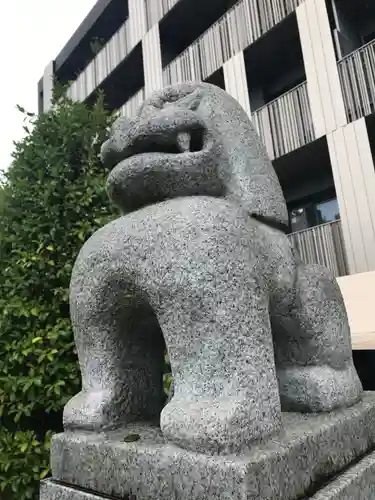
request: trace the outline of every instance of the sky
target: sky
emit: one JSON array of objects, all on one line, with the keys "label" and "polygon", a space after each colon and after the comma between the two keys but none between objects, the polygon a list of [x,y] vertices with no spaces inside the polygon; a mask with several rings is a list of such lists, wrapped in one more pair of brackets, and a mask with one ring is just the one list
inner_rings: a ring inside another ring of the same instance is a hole
[{"label": "sky", "polygon": [[48,63],[55,58],[96,2],[96,0],[13,0],[1,6],[0,17],[0,105],[2,120],[0,135],[0,170],[6,169],[11,162],[11,153],[13,149],[13,141],[21,139],[24,134],[22,126],[22,115],[16,108],[17,103],[32,113],[37,111],[37,85]]}]

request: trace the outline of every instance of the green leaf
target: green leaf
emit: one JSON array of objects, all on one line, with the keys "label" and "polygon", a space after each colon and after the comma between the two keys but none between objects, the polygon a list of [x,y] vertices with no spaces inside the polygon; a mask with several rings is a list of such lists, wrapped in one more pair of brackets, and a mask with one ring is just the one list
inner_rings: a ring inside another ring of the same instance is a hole
[{"label": "green leaf", "polygon": [[26,136],[14,144],[11,164],[0,187],[0,420],[0,498],[8,500],[37,499],[39,481],[49,473],[49,454],[51,434],[61,425],[63,407],[80,389],[80,376],[69,313],[69,286],[72,269],[83,242],[99,228],[116,216],[107,198],[105,187],[108,170],[101,164],[99,156],[101,145],[106,139],[113,117],[104,107],[102,99],[88,107],[85,103],[71,101],[64,94],[64,89],[57,85],[54,93],[55,104],[50,111],[36,116],[19,106],[21,125],[25,127]]},{"label": "green leaf", "polygon": [[45,469],[40,473],[39,477],[41,480],[45,478],[50,472],[50,470],[49,469]]}]

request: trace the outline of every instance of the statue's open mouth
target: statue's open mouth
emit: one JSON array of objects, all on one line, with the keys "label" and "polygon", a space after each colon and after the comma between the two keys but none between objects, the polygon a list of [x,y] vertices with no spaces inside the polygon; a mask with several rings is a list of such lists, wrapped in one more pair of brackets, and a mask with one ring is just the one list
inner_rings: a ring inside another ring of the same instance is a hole
[{"label": "statue's open mouth", "polygon": [[141,128],[138,135],[130,134],[128,139],[122,147],[116,148],[108,142],[108,149],[101,153],[106,156],[106,164],[114,168],[117,164],[135,156],[150,154],[157,154],[161,155],[165,154],[172,155],[190,153],[196,153],[201,151],[209,146],[209,135],[203,126],[198,124],[186,130],[169,130],[167,134],[158,132],[146,134]]},{"label": "statue's open mouth", "polygon": [[[202,123],[195,121],[195,123],[184,124],[184,127],[168,123],[159,129],[152,130],[141,127],[137,130],[137,134],[129,134],[124,147],[107,151],[107,163],[115,166],[108,177],[107,188],[111,199],[125,212],[135,210],[147,205],[157,203],[166,199],[186,195],[187,185],[191,186],[190,196],[207,193],[207,184],[212,183],[214,164],[213,166],[215,140],[214,135]],[[213,194],[220,194],[218,188]]]},{"label": "statue's open mouth", "polygon": [[151,153],[175,155],[176,154],[193,153],[202,151],[207,145],[207,135],[202,127],[198,127],[189,131],[182,131],[170,137],[161,139],[157,134],[153,137],[148,137],[144,139],[141,137],[130,147],[126,156],[129,157],[141,154],[147,154]]}]

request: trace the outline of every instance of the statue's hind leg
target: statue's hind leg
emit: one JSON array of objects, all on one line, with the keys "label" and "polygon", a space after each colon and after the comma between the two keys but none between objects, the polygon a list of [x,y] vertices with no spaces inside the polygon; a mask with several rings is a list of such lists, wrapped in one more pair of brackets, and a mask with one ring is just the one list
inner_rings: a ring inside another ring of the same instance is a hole
[{"label": "statue's hind leg", "polygon": [[348,406],[358,401],[362,392],[362,387],[353,363],[350,333],[344,302],[337,282],[327,269],[313,265],[307,265],[300,262],[296,265],[294,286],[285,296],[275,297],[272,308],[272,320],[277,370],[282,408],[286,411],[299,411],[316,412],[329,411],[338,407]]}]

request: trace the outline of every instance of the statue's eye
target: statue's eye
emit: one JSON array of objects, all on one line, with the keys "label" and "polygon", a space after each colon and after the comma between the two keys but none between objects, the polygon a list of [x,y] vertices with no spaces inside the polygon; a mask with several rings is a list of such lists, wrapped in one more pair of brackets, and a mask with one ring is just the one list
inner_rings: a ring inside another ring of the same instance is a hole
[{"label": "statue's eye", "polygon": [[176,102],[177,105],[181,106],[193,111],[196,111],[199,105],[200,101],[200,97],[197,91],[197,90],[192,93]]},{"label": "statue's eye", "polygon": [[178,106],[192,111],[196,111],[198,108],[200,103],[201,97],[199,93],[197,88],[195,91],[183,97],[172,102],[165,103],[165,106]]}]

